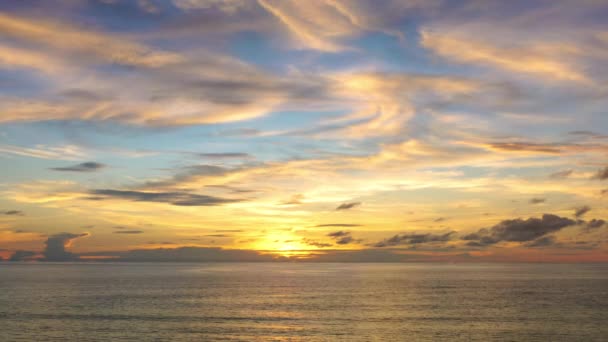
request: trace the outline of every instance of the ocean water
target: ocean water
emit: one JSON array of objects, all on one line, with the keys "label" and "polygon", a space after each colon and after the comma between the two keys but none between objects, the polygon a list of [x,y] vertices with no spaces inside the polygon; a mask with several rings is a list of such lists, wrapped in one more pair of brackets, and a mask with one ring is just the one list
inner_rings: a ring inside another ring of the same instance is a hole
[{"label": "ocean water", "polygon": [[329,264],[305,263],[237,263],[159,264],[150,263],[42,264],[0,263],[0,341],[307,341],[608,341],[608,265],[484,264]]}]

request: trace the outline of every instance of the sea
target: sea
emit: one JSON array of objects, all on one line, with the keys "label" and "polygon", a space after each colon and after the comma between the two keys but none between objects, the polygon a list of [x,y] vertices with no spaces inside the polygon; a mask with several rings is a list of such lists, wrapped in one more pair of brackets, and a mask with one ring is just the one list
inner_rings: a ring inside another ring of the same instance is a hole
[{"label": "sea", "polygon": [[5,263],[0,263],[0,341],[487,341],[608,341],[608,264],[465,264],[409,263],[397,264],[375,263],[35,263]]}]

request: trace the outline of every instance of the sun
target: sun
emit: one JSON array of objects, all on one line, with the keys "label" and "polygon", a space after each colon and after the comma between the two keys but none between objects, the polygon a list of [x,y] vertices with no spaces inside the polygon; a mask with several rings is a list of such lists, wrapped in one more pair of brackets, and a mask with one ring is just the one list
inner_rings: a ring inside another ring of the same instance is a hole
[{"label": "sun", "polygon": [[310,255],[310,246],[306,245],[300,241],[300,238],[291,234],[280,234],[274,233],[268,235],[262,240],[253,246],[257,250],[271,253],[278,256],[292,258],[303,258]]}]

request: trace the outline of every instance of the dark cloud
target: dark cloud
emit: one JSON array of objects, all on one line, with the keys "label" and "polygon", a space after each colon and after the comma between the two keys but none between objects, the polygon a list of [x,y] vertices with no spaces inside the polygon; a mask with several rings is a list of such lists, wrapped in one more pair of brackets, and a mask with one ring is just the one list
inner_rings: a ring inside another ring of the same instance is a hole
[{"label": "dark cloud", "polygon": [[117,234],[141,234],[145,232],[141,230],[118,230],[120,231],[115,231],[112,233]]},{"label": "dark cloud", "polygon": [[135,201],[169,203],[178,206],[213,206],[242,201],[241,199],[230,199],[204,195],[193,194],[185,192],[151,192],[127,190],[101,189],[97,189],[89,192],[96,197],[96,200],[102,200],[108,198],[120,198]]},{"label": "dark cloud", "polygon": [[335,223],[332,223],[328,224],[320,224],[313,227],[358,227],[362,225],[358,224],[353,224]]},{"label": "dark cloud", "polygon": [[0,212],[1,213],[5,215],[14,216],[24,216],[24,212],[17,210],[7,210],[9,211]]},{"label": "dark cloud", "polygon": [[601,195],[605,195],[608,194],[608,189],[604,189],[600,191]]},{"label": "dark cloud", "polygon": [[301,240],[303,241],[302,242],[310,246],[312,246],[320,248],[330,247],[334,244],[321,242],[310,239],[305,238]]},{"label": "dark cloud", "polygon": [[197,155],[204,158],[215,159],[246,159],[251,158],[251,155],[250,155],[246,153],[198,153]]},{"label": "dark cloud", "polygon": [[105,167],[105,165],[100,163],[94,162],[85,162],[79,164],[66,167],[61,167],[51,168],[51,170],[57,171],[80,172],[92,172],[97,171]]},{"label": "dark cloud", "polygon": [[529,203],[532,204],[538,204],[543,203],[547,200],[544,198],[534,198],[530,199]]},{"label": "dark cloud", "polygon": [[606,225],[607,222],[605,220],[601,219],[592,219],[584,224],[583,229],[584,232],[589,232],[600,228]]},{"label": "dark cloud", "polygon": [[454,231],[442,234],[435,234],[427,233],[417,234],[419,233],[409,234],[395,235],[391,238],[385,239],[372,245],[379,248],[401,245],[413,245],[429,243],[440,242],[445,242],[451,240],[455,233]]},{"label": "dark cloud", "polygon": [[483,246],[490,245],[505,241],[508,242],[525,242],[532,241],[551,233],[556,232],[564,228],[577,224],[576,221],[550,214],[545,214],[540,218],[530,218],[526,220],[521,219],[505,220],[494,226],[488,229],[483,229],[471,234],[466,235],[461,239],[471,241],[466,245],[473,246]]},{"label": "dark cloud", "polygon": [[608,167],[605,167],[605,168],[598,170],[596,174],[592,177],[593,179],[604,180],[608,179]]},{"label": "dark cloud", "polygon": [[438,217],[440,218],[437,218],[433,221],[438,223],[440,222],[444,222],[443,221],[447,220],[447,219],[443,217]]},{"label": "dark cloud", "polygon": [[530,247],[545,247],[552,246],[556,244],[555,238],[552,236],[545,236],[532,241],[533,242],[525,243],[525,246]]},{"label": "dark cloud", "polygon": [[337,210],[346,210],[351,209],[357,206],[361,205],[361,203],[359,202],[346,202],[348,203],[343,203],[339,205],[336,209]]},{"label": "dark cloud", "polygon": [[554,173],[549,176],[551,178],[568,178],[573,172],[573,170],[569,169],[571,170],[565,170],[557,172]]},{"label": "dark cloud", "polygon": [[[13,230],[13,233],[19,234],[26,233],[31,233],[31,231],[20,229],[15,229],[17,230]],[[40,234],[41,237],[46,237],[46,235]]]},{"label": "dark cloud", "polygon": [[236,233],[243,232],[243,230],[226,229],[222,230],[215,230],[215,232],[226,233]]},{"label": "dark cloud", "polygon": [[505,143],[499,142],[489,144],[495,149],[507,151],[525,151],[545,153],[552,154],[558,154],[562,152],[560,146],[549,144],[542,144],[527,142],[507,142]]},{"label": "dark cloud", "polygon": [[240,168],[230,168],[214,165],[201,164],[203,165],[193,165],[182,168],[179,173],[166,180],[158,181],[149,181],[143,184],[141,188],[150,189],[155,189],[161,187],[172,187],[181,183],[191,181],[197,179],[198,177],[215,176],[219,176],[224,175],[241,170]]},{"label": "dark cloud", "polygon": [[350,235],[350,232],[344,231],[335,231],[337,232],[332,232],[327,234],[327,236],[335,238]]},{"label": "dark cloud", "polygon": [[346,236],[336,239],[335,242],[340,245],[351,244],[349,243],[358,242],[353,237],[349,235],[350,236]]},{"label": "dark cloud", "polygon": [[225,190],[229,191],[233,193],[240,193],[238,194],[246,193],[250,193],[259,192],[259,190],[243,189],[238,188],[226,185],[205,185],[206,188],[212,188]]},{"label": "dark cloud", "polygon": [[331,232],[326,235],[334,239],[336,244],[343,245],[352,243],[359,242],[359,240],[355,240],[352,236],[350,232],[344,231],[338,231],[334,232]]},{"label": "dark cloud", "polygon": [[32,251],[17,250],[12,254],[8,260],[11,261],[20,261],[31,260],[35,255],[36,257],[37,253]]},{"label": "dark cloud", "polygon": [[575,212],[574,214],[576,218],[580,218],[581,217],[591,210],[592,209],[588,206],[580,206],[582,207],[575,208]]},{"label": "dark cloud", "polygon": [[576,131],[571,131],[567,134],[574,135],[591,136],[595,136],[599,135],[591,131],[583,130],[578,130]]},{"label": "dark cloud", "polygon": [[44,258],[43,260],[48,261],[74,261],[80,259],[77,255],[67,251],[66,249],[71,245],[72,241],[79,238],[84,237],[90,235],[87,233],[80,234],[66,233],[58,233],[60,234],[50,235],[45,243],[45,248],[43,252]]}]

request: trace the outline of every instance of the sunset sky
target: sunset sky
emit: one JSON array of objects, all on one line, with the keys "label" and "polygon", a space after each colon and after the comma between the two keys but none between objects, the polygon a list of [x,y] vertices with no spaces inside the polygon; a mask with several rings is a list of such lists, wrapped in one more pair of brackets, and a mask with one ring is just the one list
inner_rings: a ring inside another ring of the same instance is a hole
[{"label": "sunset sky", "polygon": [[0,255],[3,259],[65,261],[96,259],[184,261],[207,260],[269,260],[287,257],[321,261],[608,261],[608,134],[608,2],[593,0],[562,1],[320,0],[83,0],[37,1],[0,1]]}]

